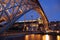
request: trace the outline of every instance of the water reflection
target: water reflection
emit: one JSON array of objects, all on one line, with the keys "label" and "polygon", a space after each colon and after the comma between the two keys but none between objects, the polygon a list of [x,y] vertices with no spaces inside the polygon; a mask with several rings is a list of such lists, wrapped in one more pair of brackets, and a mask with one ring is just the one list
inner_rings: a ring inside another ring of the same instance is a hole
[{"label": "water reflection", "polygon": [[0,36],[0,40],[4,40],[2,39],[9,40],[60,40],[60,35],[47,35],[35,34],[32,34],[28,35],[20,37],[16,37],[12,38],[11,36],[11,38],[7,38],[7,37],[1,39],[1,38]]},{"label": "water reflection", "polygon": [[43,40],[50,40],[50,35],[43,35]]},{"label": "water reflection", "polygon": [[46,35],[34,34],[30,34],[32,35],[27,35],[25,36],[25,40],[60,40],[60,36],[58,35]]},{"label": "water reflection", "polygon": [[57,39],[58,40],[60,40],[60,36],[58,34]]},{"label": "water reflection", "polygon": [[25,40],[42,40],[41,36],[43,35],[41,35],[37,34],[39,35],[35,34],[30,34],[32,35],[27,35],[25,36]]}]

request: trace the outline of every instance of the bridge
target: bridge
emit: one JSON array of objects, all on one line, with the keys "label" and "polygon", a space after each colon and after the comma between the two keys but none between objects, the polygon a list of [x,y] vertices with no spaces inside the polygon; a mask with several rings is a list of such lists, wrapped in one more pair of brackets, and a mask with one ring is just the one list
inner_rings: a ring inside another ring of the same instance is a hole
[{"label": "bridge", "polygon": [[48,20],[42,7],[39,1],[40,0],[0,0],[0,24],[6,22],[6,26],[5,24],[4,27],[0,28],[0,33],[4,33],[7,29],[8,31],[8,27],[9,28],[20,18],[25,14],[30,11],[33,10],[34,10],[40,14],[42,21],[43,19],[43,23],[46,31],[47,30],[49,29],[48,26],[49,21]]}]

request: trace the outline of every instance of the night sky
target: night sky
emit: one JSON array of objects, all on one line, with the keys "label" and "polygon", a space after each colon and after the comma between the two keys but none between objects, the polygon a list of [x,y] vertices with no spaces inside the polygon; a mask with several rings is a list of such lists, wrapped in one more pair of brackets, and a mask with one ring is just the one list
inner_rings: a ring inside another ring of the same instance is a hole
[{"label": "night sky", "polygon": [[[49,21],[60,21],[60,0],[39,0],[39,2],[40,2],[43,9]],[[40,17],[40,16],[36,11],[32,10],[24,15],[26,16],[25,19],[26,20],[36,19]],[[20,20],[24,20],[24,16],[22,16],[19,20],[22,21]],[[33,17],[34,18],[31,17],[32,15]]]}]

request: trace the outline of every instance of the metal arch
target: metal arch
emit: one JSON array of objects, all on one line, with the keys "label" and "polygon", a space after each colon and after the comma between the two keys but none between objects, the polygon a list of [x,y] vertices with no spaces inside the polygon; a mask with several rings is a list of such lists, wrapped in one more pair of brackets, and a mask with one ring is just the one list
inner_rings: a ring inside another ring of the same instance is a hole
[{"label": "metal arch", "polygon": [[0,33],[3,33],[5,31],[3,30],[8,30],[8,28],[14,24],[17,19],[18,19],[25,14],[31,10],[33,9],[31,9],[25,12],[22,13],[24,14],[19,15],[21,16],[16,17],[8,24],[7,24],[5,28],[3,27],[1,31],[0,29]]},{"label": "metal arch", "polygon": [[37,3],[39,6],[39,7],[33,9],[35,10],[40,14],[42,21],[43,19],[43,25],[44,23],[45,30],[49,30],[49,26],[48,28],[49,24],[49,22],[47,17],[40,3],[39,2],[38,0]]},{"label": "metal arch", "polygon": [[45,15],[43,11],[41,10],[43,9],[37,8],[34,9],[40,14],[42,21],[43,19],[43,23],[46,31],[47,30],[49,29],[48,26],[48,22],[49,24],[48,20],[47,20]]},{"label": "metal arch", "polygon": [[[17,19],[18,19],[26,13],[33,9],[37,11],[37,13],[38,11],[41,16],[43,20],[44,24],[44,27],[45,25],[47,31],[48,27],[48,21],[46,16],[43,10],[42,9],[42,8],[39,3],[38,0],[19,0],[23,3],[19,3],[21,4],[16,6],[11,5],[14,7],[6,8],[8,9],[13,8],[18,6],[20,9],[19,8],[16,14],[15,13],[12,19],[11,18],[11,22],[8,22],[8,24],[0,30],[0,33],[4,32],[4,30],[7,30],[10,26],[14,24]],[[26,8],[23,7],[26,6]],[[21,8],[21,6],[22,6],[22,7]],[[28,6],[28,7],[27,8],[27,6]],[[6,10],[7,9],[5,9],[5,10]],[[13,11],[13,13],[14,13],[14,12]]]}]

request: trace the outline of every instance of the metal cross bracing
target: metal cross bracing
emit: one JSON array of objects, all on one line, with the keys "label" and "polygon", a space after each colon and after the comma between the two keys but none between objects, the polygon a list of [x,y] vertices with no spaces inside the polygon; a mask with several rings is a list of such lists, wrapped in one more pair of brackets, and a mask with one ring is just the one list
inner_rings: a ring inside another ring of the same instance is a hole
[{"label": "metal cross bracing", "polygon": [[6,22],[6,25],[3,25],[5,26],[0,29],[0,33],[5,32],[3,31],[8,30],[8,28],[14,24],[16,20],[17,20],[22,16],[31,10],[36,10],[41,16],[41,17],[43,20],[45,27],[48,28],[48,21],[46,16],[43,10],[42,9],[42,8],[38,0],[0,0],[0,24],[1,24],[5,22]]}]

